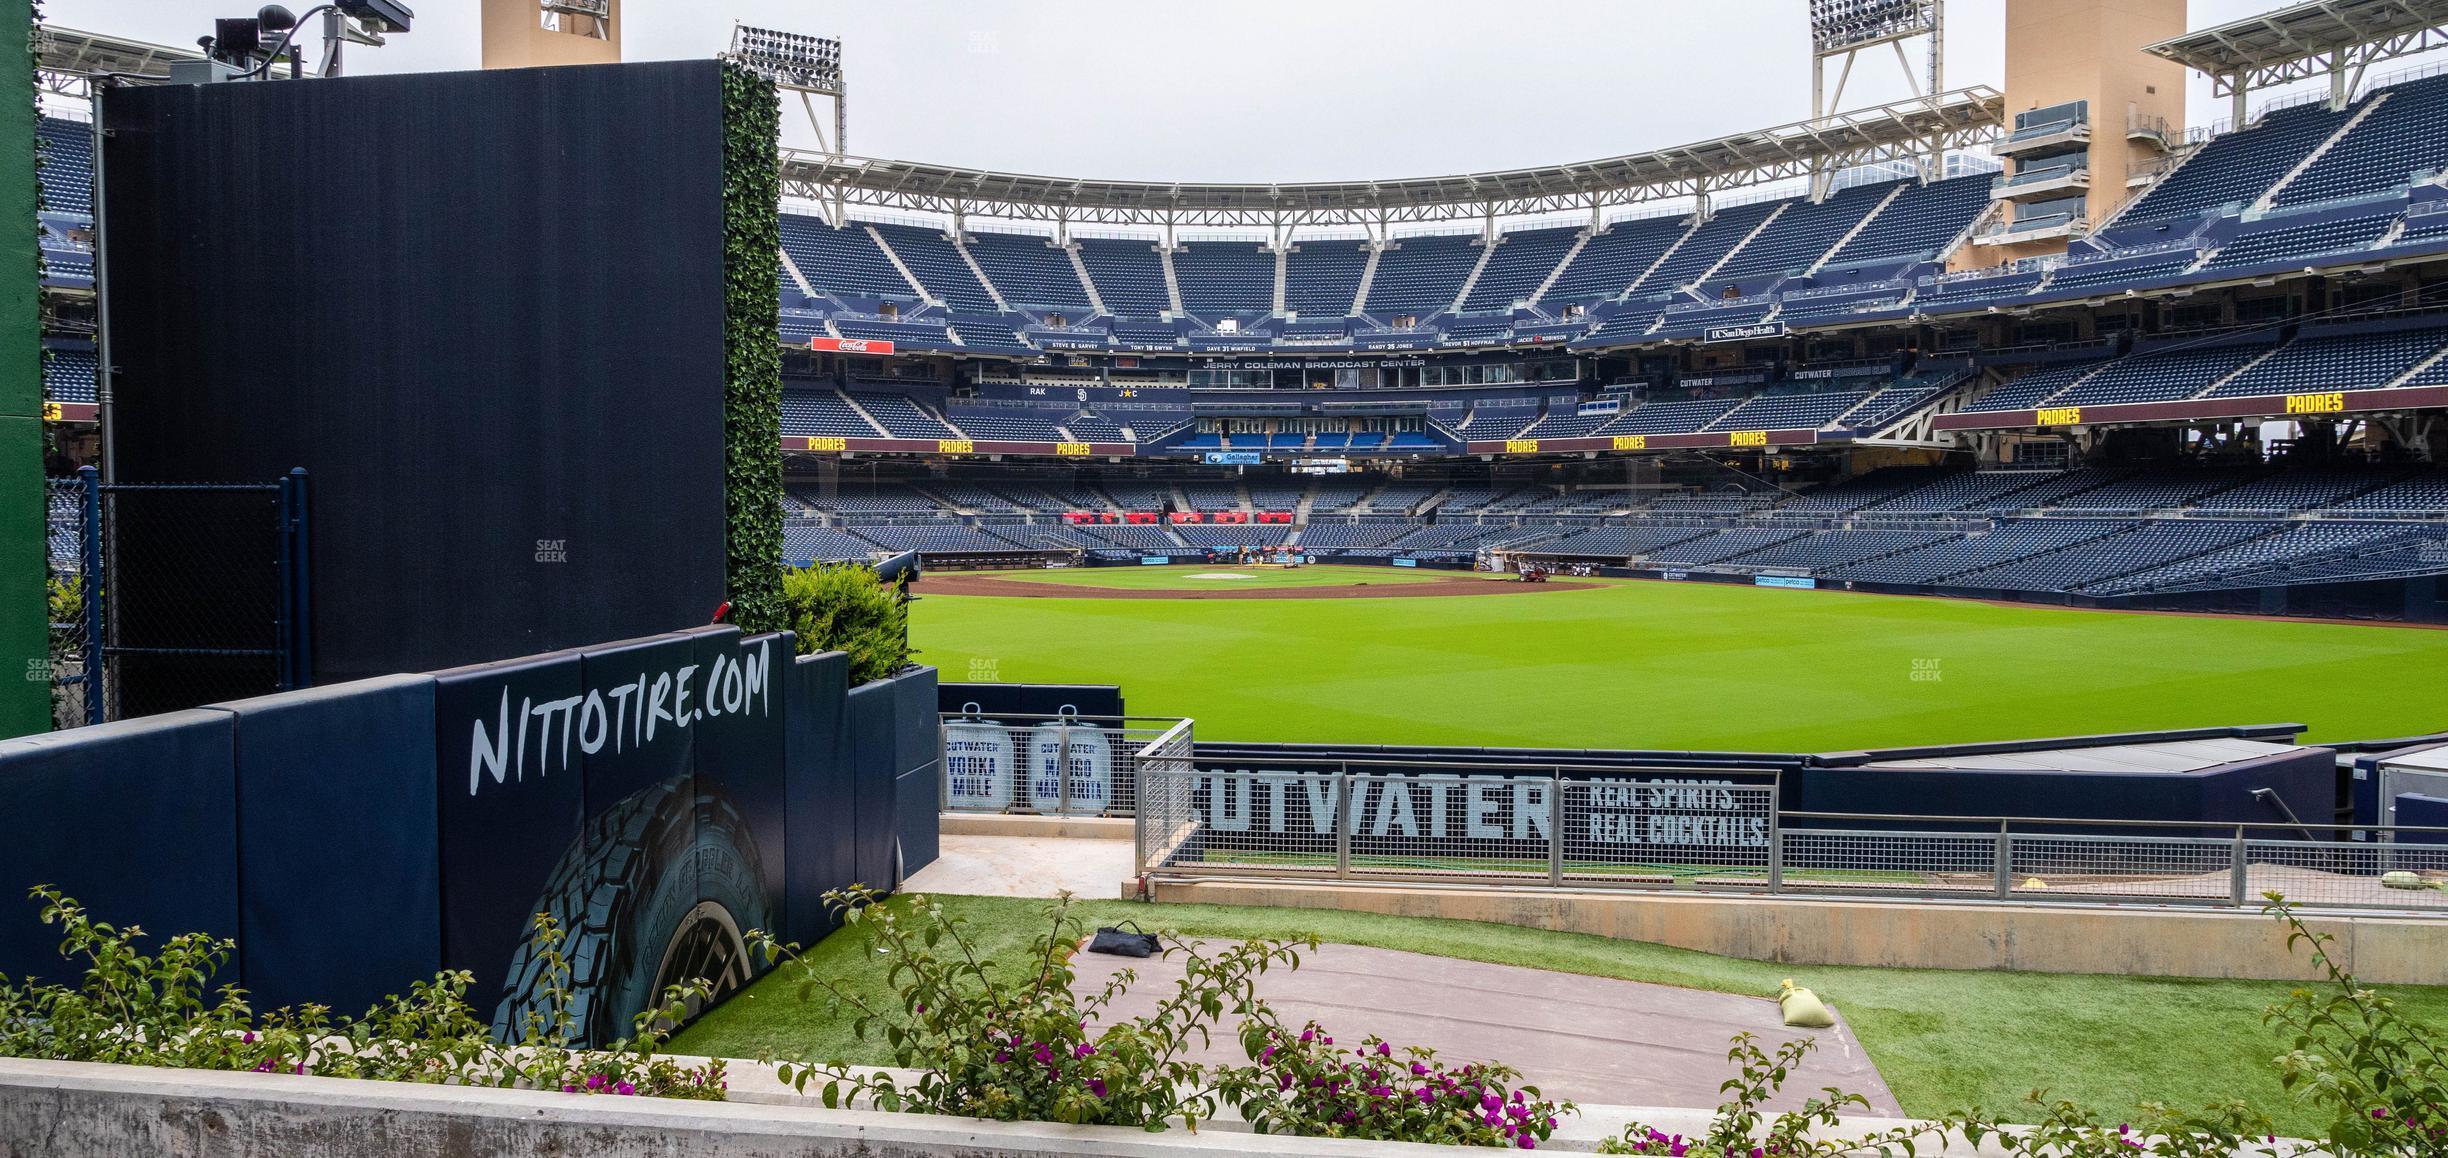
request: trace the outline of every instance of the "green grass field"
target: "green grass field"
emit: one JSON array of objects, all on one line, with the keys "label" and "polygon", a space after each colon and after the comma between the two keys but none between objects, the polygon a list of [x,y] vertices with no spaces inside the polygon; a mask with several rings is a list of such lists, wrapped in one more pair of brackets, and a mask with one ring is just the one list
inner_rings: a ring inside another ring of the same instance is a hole
[{"label": "green grass field", "polygon": [[[2290,990],[2287,983],[1790,965],[1739,960],[1650,944],[1497,925],[1328,911],[1102,901],[1080,904],[1075,912],[1091,927],[1127,919],[1208,939],[1317,933],[1322,940],[1734,993],[1769,996],[1784,977],[1814,988],[1840,1009],[1908,1114],[1929,1115],[1976,1105],[2016,1118],[2029,1116],[2020,1099],[2036,1088],[2092,1107],[2114,1120],[2148,1100],[2187,1108],[2242,1097],[2294,1131],[2319,1125],[2288,1099],[2270,1062],[2287,1044],[2261,1022],[2262,1011]],[[794,971],[773,974],[709,1013],[674,1040],[673,1051],[753,1058],[770,1049],[783,1056],[883,1065],[891,1060],[879,1042],[859,1042],[825,996],[800,1000]],[[1004,961],[1019,960],[1049,901],[940,896],[947,908],[967,918],[986,953]],[[809,954],[819,969],[887,1008],[883,961],[853,932],[828,938]],[[2448,987],[2387,987],[2403,1013],[2434,1025],[2448,1022]],[[1816,1091],[1807,1062],[1792,1085]]]},{"label": "green grass field", "polygon": [[[1575,589],[1441,598],[1201,600],[925,596],[913,610],[913,641],[949,682],[990,670],[1000,681],[1120,683],[1134,713],[1195,716],[1201,739],[1812,751],[2211,725],[2301,721],[2314,739],[2373,738],[2448,729],[2448,630],[2005,606],[1944,599],[1654,582],[1616,582]],[[1456,577],[1456,573],[1320,567],[1237,581],[1189,581],[1203,566],[1024,573],[1034,582],[1230,585]]]},{"label": "green grass field", "polygon": [[1471,573],[1384,567],[1316,566],[1291,569],[1236,566],[1225,563],[1173,566],[1074,568],[993,573],[993,578],[1071,586],[1126,590],[1205,591],[1293,588],[1388,586],[1469,578]]}]

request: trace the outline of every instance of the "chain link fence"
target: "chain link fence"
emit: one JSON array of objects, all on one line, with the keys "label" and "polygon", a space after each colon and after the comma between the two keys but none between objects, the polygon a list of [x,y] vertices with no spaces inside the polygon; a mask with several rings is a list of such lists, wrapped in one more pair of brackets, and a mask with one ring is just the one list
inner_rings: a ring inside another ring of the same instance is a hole
[{"label": "chain link fence", "polygon": [[74,478],[46,480],[50,655],[26,678],[51,680],[56,728],[146,715],[305,686],[311,680],[305,473],[299,470],[272,482],[229,484],[103,483],[89,467]]}]

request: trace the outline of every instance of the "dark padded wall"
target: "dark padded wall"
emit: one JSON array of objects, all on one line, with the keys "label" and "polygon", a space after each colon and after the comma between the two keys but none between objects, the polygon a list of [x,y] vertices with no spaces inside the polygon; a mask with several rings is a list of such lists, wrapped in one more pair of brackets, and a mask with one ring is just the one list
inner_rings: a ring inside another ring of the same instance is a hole
[{"label": "dark padded wall", "polygon": [[[0,743],[0,815],[14,819],[14,831],[0,843],[0,974],[63,980],[80,971],[57,956],[58,928],[39,923],[22,890],[49,883],[83,904],[99,921],[148,930],[145,952],[155,951],[164,936],[197,931],[233,938],[240,933],[231,717],[227,712],[195,709]],[[234,969],[218,983],[237,983]]]},{"label": "dark padded wall", "polygon": [[106,144],[110,261],[120,475],[126,481],[265,480],[299,465],[312,474],[314,631],[317,681],[451,667],[703,624],[724,591],[721,119],[717,62],[689,62],[362,77],[311,83],[123,87],[102,101]]},{"label": "dark padded wall", "polygon": [[799,657],[787,665],[783,687],[792,700],[783,738],[786,777],[786,871],[783,940],[811,946],[834,928],[835,920],[821,898],[826,891],[844,887],[859,879],[855,841],[856,814],[849,744],[844,734],[849,657],[840,651]]},{"label": "dark padded wall", "polygon": [[936,707],[938,695],[937,670],[928,666],[896,679],[896,728],[895,827],[903,875],[914,874],[937,859],[940,849],[940,817],[942,798],[940,734]]},{"label": "dark padded wall", "polygon": [[583,663],[575,653],[564,652],[438,672],[434,674],[438,841],[442,878],[442,943],[444,967],[473,972],[470,1002],[481,1014],[494,1008],[517,948],[527,941],[541,890],[582,834],[585,764],[577,749],[548,744],[532,706],[568,701],[584,695]]},{"label": "dark padded wall", "polygon": [[244,980],[260,1009],[315,1001],[352,1014],[440,969],[440,881],[436,831],[434,680],[427,675],[399,675],[216,705],[234,716],[242,932],[239,949]]}]

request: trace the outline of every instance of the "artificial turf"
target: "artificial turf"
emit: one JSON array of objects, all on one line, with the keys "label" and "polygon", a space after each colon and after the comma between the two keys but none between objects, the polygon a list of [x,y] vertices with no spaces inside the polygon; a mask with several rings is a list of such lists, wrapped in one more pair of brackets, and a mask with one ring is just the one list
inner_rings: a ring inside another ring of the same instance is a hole
[{"label": "artificial turf", "polygon": [[[2217,725],[2303,722],[2311,740],[2395,737],[2448,728],[2448,631],[2407,627],[2081,610],[1914,597],[1662,582],[1618,582],[1566,589],[1442,598],[1205,600],[925,596],[912,608],[913,641],[949,682],[983,670],[1006,682],[1119,683],[1133,713],[1193,716],[1202,740],[1819,751]],[[1183,583],[1203,566],[1042,572],[1044,582]],[[1349,568],[1318,569],[1237,582],[1321,581]],[[1367,569],[1390,581],[1417,572]]]},{"label": "artificial turf", "polygon": [[[1814,988],[1843,1013],[1907,1113],[1924,1116],[1975,1106],[2028,1121],[2024,1097],[2035,1089],[2075,1101],[2117,1120],[2148,1100],[2188,1109],[2231,1098],[2243,1098],[2292,1131],[2309,1132],[2321,1124],[2281,1090],[2272,1061],[2286,1046],[2261,1013],[2293,988],[2289,983],[1796,965],[1753,962],[1644,943],[1499,925],[1327,911],[1101,901],[1080,903],[1075,911],[1090,927],[1127,919],[1204,938],[1319,936],[1323,940],[1726,992],[1769,995],[1785,977]],[[674,1052],[886,1064],[891,1060],[879,1043],[858,1041],[825,995],[802,1000],[795,971],[777,972],[708,1013],[671,1043]],[[947,909],[968,919],[982,949],[997,959],[1015,962],[1044,927],[1045,900],[940,896]],[[809,959],[885,1009],[884,960],[856,931],[820,942]],[[2432,1025],[2448,1024],[2448,987],[2384,987],[2405,1014]],[[1798,1089],[1817,1090],[1807,1063],[1793,1081]],[[1328,1025],[1357,1038],[1371,1027]],[[1535,1068],[1535,1059],[1493,1059]]]}]

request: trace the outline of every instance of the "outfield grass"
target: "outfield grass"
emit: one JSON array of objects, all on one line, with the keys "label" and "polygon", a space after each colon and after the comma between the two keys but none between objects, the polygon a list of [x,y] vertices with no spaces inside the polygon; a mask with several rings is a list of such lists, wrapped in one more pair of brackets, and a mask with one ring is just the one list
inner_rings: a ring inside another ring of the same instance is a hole
[{"label": "outfield grass", "polygon": [[[913,640],[950,681],[987,659],[1003,682],[1120,683],[1134,713],[1195,716],[1201,739],[1514,746],[1574,746],[1815,751],[2244,723],[2305,722],[2316,740],[2388,737],[2448,728],[2448,630],[2009,606],[1948,599],[1626,581],[1570,590],[1426,599],[1194,600],[925,597],[913,609]],[[1181,581],[1182,567],[1060,573],[1086,580]]]},{"label": "outfield grass", "polygon": [[1476,573],[1375,567],[1320,565],[1289,569],[1221,564],[1187,564],[1175,566],[1068,568],[980,573],[998,579],[1120,590],[1204,591],[1293,588],[1388,586],[1472,578]]},{"label": "outfield grass", "polygon": [[[1324,911],[1106,901],[1080,903],[1077,913],[1091,926],[1125,919],[1209,938],[1317,934],[1322,940],[1726,992],[1768,996],[1787,976],[1818,991],[1842,1011],[1908,1114],[1931,1115],[1977,1105],[2016,1116],[2021,1099],[2035,1088],[2075,1100],[2117,1120],[2148,1100],[2188,1107],[2241,1097],[2301,1133],[2320,1124],[2288,1101],[2269,1062],[2285,1048],[2260,1015],[2291,988],[2285,983],[1788,965],[1752,962],[1643,943],[1490,924]],[[799,999],[795,970],[776,973],[709,1013],[673,1041],[674,1052],[754,1057],[764,1052],[873,1065],[890,1061],[881,1045],[856,1041],[827,998]],[[967,918],[990,956],[1014,961],[1043,926],[1044,900],[942,897],[945,907]],[[810,954],[819,969],[866,994],[884,996],[884,962],[856,932],[828,938]],[[2433,1025],[2448,1023],[2448,987],[2387,987],[2405,1013]],[[1794,1084],[1816,1089],[1807,1065]],[[1356,1038],[1371,1027],[1330,1025]]]}]

